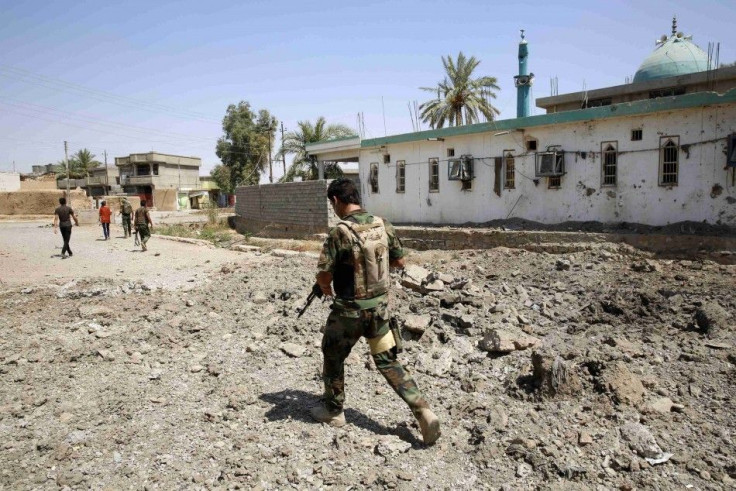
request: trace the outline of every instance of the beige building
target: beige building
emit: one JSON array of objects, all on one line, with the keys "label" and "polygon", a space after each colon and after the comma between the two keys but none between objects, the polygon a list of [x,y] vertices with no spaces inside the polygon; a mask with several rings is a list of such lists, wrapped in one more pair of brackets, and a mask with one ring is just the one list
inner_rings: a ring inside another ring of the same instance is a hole
[{"label": "beige building", "polygon": [[126,157],[115,157],[115,164],[119,172],[116,184],[121,187],[123,192],[129,195],[139,195],[142,199],[146,199],[149,205],[160,210],[175,210],[180,208],[180,203],[189,203],[189,192],[200,189],[199,169],[201,165],[201,159],[197,157],[182,156],[165,154],[153,152],[138,154],[132,154]]}]

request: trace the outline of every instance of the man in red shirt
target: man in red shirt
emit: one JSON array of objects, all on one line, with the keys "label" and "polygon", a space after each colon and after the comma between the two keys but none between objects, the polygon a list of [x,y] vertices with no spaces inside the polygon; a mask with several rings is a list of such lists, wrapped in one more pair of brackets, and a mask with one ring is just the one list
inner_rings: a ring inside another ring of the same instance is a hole
[{"label": "man in red shirt", "polygon": [[106,205],[106,201],[102,201],[101,206],[99,210],[99,222],[102,226],[105,240],[108,240],[110,236],[110,228],[111,212],[110,208]]}]

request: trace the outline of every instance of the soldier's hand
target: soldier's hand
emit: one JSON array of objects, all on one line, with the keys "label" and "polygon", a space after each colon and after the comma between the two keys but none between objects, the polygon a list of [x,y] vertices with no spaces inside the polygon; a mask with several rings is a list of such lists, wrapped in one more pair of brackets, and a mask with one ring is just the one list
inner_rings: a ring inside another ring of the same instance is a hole
[{"label": "soldier's hand", "polygon": [[329,297],[334,297],[334,294],[331,285],[324,286],[320,285],[320,288],[324,296]]}]

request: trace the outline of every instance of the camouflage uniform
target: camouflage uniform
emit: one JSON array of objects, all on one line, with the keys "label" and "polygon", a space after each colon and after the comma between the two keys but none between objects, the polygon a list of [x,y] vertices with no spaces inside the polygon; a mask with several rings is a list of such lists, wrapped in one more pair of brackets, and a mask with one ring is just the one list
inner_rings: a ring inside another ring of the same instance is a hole
[{"label": "camouflage uniform", "polygon": [[149,227],[150,220],[147,207],[140,207],[135,211],[134,216],[135,226],[136,230],[139,235],[142,247],[145,249],[146,248],[146,244],[151,235]]},{"label": "camouflage uniform", "polygon": [[[317,270],[332,273],[336,296],[326,323],[322,344],[324,359],[323,371],[324,391],[324,402],[329,410],[341,411],[345,400],[344,381],[344,361],[362,335],[370,341],[378,339],[390,333],[388,306],[388,298],[386,294],[367,299],[354,299],[354,283],[352,242],[345,227],[334,227],[330,232],[324,243]],[[408,405],[417,418],[422,408],[430,407],[412,377],[397,359],[396,347],[371,355],[377,368],[395,391]],[[389,243],[389,257],[392,261],[403,257],[405,253],[392,225],[388,221],[384,221]],[[344,220],[360,224],[372,223],[374,217],[362,209],[345,216]]]}]

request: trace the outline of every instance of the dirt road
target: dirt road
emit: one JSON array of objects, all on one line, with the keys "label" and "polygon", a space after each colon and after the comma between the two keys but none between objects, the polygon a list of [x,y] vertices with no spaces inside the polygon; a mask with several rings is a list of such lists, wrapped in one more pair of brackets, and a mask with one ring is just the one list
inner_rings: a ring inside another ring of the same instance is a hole
[{"label": "dirt road", "polygon": [[202,278],[205,272],[218,269],[225,263],[243,259],[239,253],[223,249],[209,248],[177,242],[154,236],[148,243],[149,250],[143,254],[140,247],[134,246],[134,238],[124,239],[121,227],[112,225],[110,241],[103,240],[101,227],[92,225],[74,226],[70,243],[74,256],[62,259],[60,252],[63,243],[61,234],[55,234],[48,220],[28,222],[0,222],[0,285],[10,286],[23,285],[40,285],[50,282],[56,283],[98,277],[142,282],[152,288],[178,288],[196,284],[198,278]]}]

